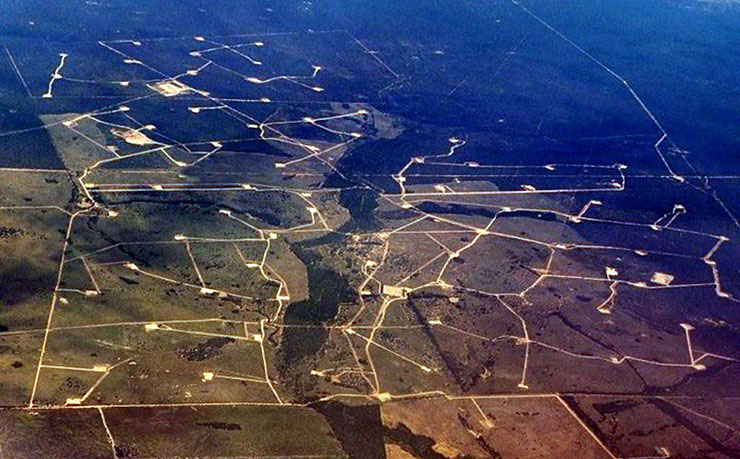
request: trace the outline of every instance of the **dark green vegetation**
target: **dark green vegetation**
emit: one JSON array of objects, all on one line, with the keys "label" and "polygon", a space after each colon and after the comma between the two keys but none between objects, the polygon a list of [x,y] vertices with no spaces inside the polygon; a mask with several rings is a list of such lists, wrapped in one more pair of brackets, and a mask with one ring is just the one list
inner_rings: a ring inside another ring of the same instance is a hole
[{"label": "dark green vegetation", "polygon": [[341,443],[345,453],[351,458],[366,458],[370,459],[385,458],[384,431],[381,418],[381,411],[379,406],[355,406],[337,402],[323,402],[312,405],[312,408],[323,415],[328,423],[332,428],[337,438]]},{"label": "dark green vegetation", "polygon": [[302,359],[313,356],[320,350],[328,334],[326,330],[319,326],[327,324],[337,315],[340,303],[350,302],[355,294],[350,289],[346,278],[336,272],[321,266],[320,256],[316,253],[297,244],[291,248],[307,268],[309,292],[309,298],[289,305],[286,311],[284,320],[287,325],[300,325],[317,326],[313,328],[286,328],[283,332],[281,344],[281,352],[283,371],[288,372],[293,365]]},{"label": "dark green vegetation", "polygon": [[371,190],[360,188],[352,188],[354,189],[343,190],[340,195],[340,203],[349,210],[352,219],[350,223],[341,228],[350,231],[356,231],[360,232],[373,230],[378,228],[378,224],[375,218],[374,213],[377,206],[378,195]]},{"label": "dark green vegetation", "polygon": [[[225,1],[4,1],[0,24],[0,167],[69,168],[69,175],[2,170],[0,182],[0,455],[23,457],[169,457],[300,456],[380,458],[402,451],[416,457],[586,457],[605,453],[590,431],[617,457],[660,456],[663,445],[678,457],[738,456],[737,440],[739,255],[737,130],[738,2],[521,0],[574,42],[567,42],[512,1]],[[59,264],[70,213],[86,208],[78,181],[84,168],[110,160],[83,178],[100,207],[75,216],[61,269]],[[173,74],[205,92],[162,98],[148,86]],[[130,144],[112,130],[141,123],[149,137],[170,150]],[[284,168],[285,163],[308,154],[303,141],[327,147],[356,133],[358,141]],[[399,205],[399,169],[421,156],[405,173],[407,192],[438,190],[406,207]],[[61,53],[69,56],[51,97],[42,98]],[[720,353],[689,363],[683,324],[692,324],[693,353]],[[363,116],[314,126],[315,119],[361,109]],[[662,288],[650,277],[659,271],[673,275],[672,288]],[[686,210],[667,228],[652,223],[665,221],[678,203]],[[98,118],[43,127],[94,110]],[[362,339],[380,317],[384,320],[370,344]],[[584,219],[567,218],[596,200]],[[291,299],[276,294],[284,276]],[[452,156],[450,137],[466,141]],[[672,177],[658,152],[683,178]],[[495,217],[490,234],[475,234]],[[404,287],[426,286],[404,298]],[[522,394],[568,394],[527,399]]]},{"label": "dark green vegetation", "polygon": [[63,168],[63,164],[57,155],[48,133],[44,128],[35,111],[34,105],[29,99],[22,84],[14,73],[12,63],[6,49],[1,44],[3,40],[0,36],[0,167],[31,168],[47,168],[54,169]]}]

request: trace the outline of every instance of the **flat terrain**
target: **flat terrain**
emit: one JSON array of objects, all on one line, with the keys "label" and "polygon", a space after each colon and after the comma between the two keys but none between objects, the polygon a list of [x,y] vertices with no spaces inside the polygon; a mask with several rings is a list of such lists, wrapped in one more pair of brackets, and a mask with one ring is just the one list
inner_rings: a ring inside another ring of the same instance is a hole
[{"label": "flat terrain", "polygon": [[[50,11],[14,5],[0,22],[0,378],[0,457],[192,457],[587,458],[740,457],[737,379],[740,375],[740,235],[736,127],[726,121],[739,113],[728,103],[737,85],[724,68],[703,69],[698,63],[710,48],[729,55],[738,43],[726,21],[740,14],[732,3],[662,1],[651,5],[609,2],[596,12],[589,2],[516,1],[501,0],[486,5],[403,5],[382,1],[371,11],[356,2],[227,3],[194,8],[177,2],[145,1],[133,8],[119,1],[56,6]],[[661,33],[647,37],[635,13]]]}]

